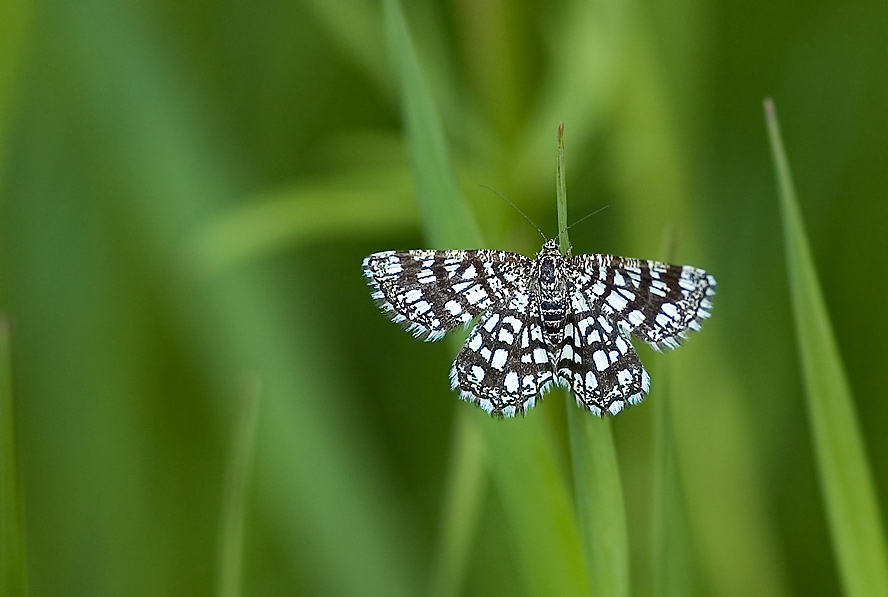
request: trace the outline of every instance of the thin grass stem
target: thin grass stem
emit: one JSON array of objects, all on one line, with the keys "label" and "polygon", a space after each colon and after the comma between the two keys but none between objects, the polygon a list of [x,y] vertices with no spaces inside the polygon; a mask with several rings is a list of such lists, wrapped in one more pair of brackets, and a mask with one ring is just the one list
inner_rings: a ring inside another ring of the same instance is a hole
[{"label": "thin grass stem", "polygon": [[[609,420],[592,417],[571,400],[566,401],[574,490],[586,564],[589,572],[592,594],[621,597],[629,594],[629,560],[628,535],[619,468]],[[556,195],[559,232],[559,248],[564,255],[570,252],[567,219],[567,198],[564,159],[564,124],[558,126],[558,144],[556,168]]]},{"label": "thin grass stem", "polygon": [[764,103],[766,122],[776,171],[783,228],[785,253],[799,358],[801,365],[812,438],[833,548],[845,594],[854,597],[888,595],[888,552],[871,473],[854,407],[854,401],[831,325],[828,311],[806,235],[773,101],[767,98]]}]

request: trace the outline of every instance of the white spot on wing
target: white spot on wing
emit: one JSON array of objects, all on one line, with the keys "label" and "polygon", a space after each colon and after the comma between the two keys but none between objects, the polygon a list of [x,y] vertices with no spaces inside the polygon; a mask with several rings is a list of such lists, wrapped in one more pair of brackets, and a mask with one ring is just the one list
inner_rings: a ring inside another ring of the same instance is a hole
[{"label": "white spot on wing", "polygon": [[623,297],[616,293],[611,293],[607,298],[607,303],[617,311],[623,311],[626,307],[628,303]]},{"label": "white spot on wing", "polygon": [[517,373],[511,370],[505,377],[504,382],[505,387],[507,391],[511,394],[517,393],[519,386],[519,381]]},{"label": "white spot on wing", "polygon": [[603,351],[599,350],[593,354],[593,361],[598,371],[603,371],[607,368],[609,363],[608,359],[606,355]]},{"label": "white spot on wing", "polygon": [[480,334],[477,333],[472,335],[467,344],[468,348],[476,352],[481,348],[483,340]]},{"label": "white spot on wing", "polygon": [[629,386],[632,381],[632,373],[628,370],[621,370],[618,374],[617,378],[618,382],[621,386]]},{"label": "white spot on wing", "polygon": [[491,367],[501,371],[505,365],[508,356],[508,352],[504,349],[498,349],[493,353],[493,357],[491,361]]},{"label": "white spot on wing", "polygon": [[452,315],[457,316],[462,313],[462,306],[457,301],[451,300],[444,305],[446,310]]}]

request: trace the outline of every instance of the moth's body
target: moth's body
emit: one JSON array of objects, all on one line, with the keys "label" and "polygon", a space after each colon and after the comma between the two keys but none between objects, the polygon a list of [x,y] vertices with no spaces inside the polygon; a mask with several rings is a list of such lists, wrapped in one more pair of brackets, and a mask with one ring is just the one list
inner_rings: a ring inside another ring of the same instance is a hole
[{"label": "moth's body", "polygon": [[554,240],[547,240],[534,262],[535,274],[531,279],[530,293],[537,293],[541,320],[543,324],[543,330],[548,346],[553,350],[563,342],[564,332],[564,326],[568,310],[567,299],[567,282],[563,273],[565,266],[565,260],[558,250]]},{"label": "moth's body", "polygon": [[377,302],[396,321],[426,340],[439,340],[447,331],[479,317],[451,370],[452,388],[460,390],[461,397],[476,403],[491,414],[509,416],[526,412],[551,385],[564,385],[573,391],[579,404],[598,415],[615,414],[628,404],[638,403],[649,390],[650,381],[629,340],[630,333],[658,348],[673,348],[709,314],[716,279],[698,268],[596,254],[562,257],[554,240],[548,240],[534,259],[512,253],[489,250],[459,251],[384,251],[365,258],[363,266]]}]

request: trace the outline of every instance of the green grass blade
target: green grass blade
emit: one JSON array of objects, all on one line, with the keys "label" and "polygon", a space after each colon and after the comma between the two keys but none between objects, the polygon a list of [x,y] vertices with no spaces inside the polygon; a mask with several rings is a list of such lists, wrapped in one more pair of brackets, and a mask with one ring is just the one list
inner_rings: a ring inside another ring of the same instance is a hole
[{"label": "green grass blade", "polygon": [[415,229],[417,216],[410,192],[410,183],[408,173],[403,169],[383,172],[342,173],[335,180],[302,185],[244,202],[202,224],[192,237],[190,253],[200,273],[216,275],[246,263],[254,262],[278,251],[336,237],[353,238],[358,235],[379,235],[392,230]]},{"label": "green grass blade", "polygon": [[470,410],[458,409],[456,426],[446,488],[446,497],[435,563],[432,572],[429,594],[435,597],[447,597],[460,594],[461,585],[465,576],[469,553],[477,526],[484,494],[484,481],[483,440],[477,426],[470,419]]},{"label": "green grass blade", "polygon": [[244,391],[236,421],[236,428],[227,464],[225,483],[222,501],[221,526],[217,574],[216,593],[218,597],[236,597],[242,594],[243,544],[247,482],[251,475],[256,432],[258,426],[261,383],[257,379]]},{"label": "green grass blade", "polygon": [[631,3],[621,0],[610,2],[585,2],[581,0],[574,0],[557,5],[559,26],[557,35],[548,38],[547,69],[549,77],[545,85],[541,87],[537,108],[525,125],[521,147],[526,148],[517,158],[516,172],[533,172],[535,178],[548,176],[546,168],[538,163],[537,151],[542,147],[548,147],[552,123],[558,119],[570,124],[572,137],[580,144],[587,141],[594,130],[601,125],[603,115],[615,99],[626,55],[631,47],[628,25]]},{"label": "green grass blade", "polygon": [[832,329],[803,224],[773,102],[769,98],[765,103],[766,121],[778,182],[788,274],[796,333],[816,457],[833,546],[845,594],[854,597],[888,595],[888,556],[878,504],[849,385]]},{"label": "green grass blade", "polygon": [[[674,374],[672,361],[657,359],[654,364],[659,389],[657,398],[653,403],[654,429],[653,442],[653,460],[651,502],[651,594],[661,597],[679,597],[696,593],[692,584],[693,580],[688,525],[678,468],[678,457],[672,401],[676,394],[673,382]],[[664,235],[663,254],[667,262],[673,262],[678,238],[671,229]]]},{"label": "green grass blade", "polygon": [[[384,20],[387,28],[390,54],[395,60],[395,68],[401,89],[403,116],[423,228],[432,245],[471,246],[480,244],[480,233],[463,201],[450,166],[443,133],[429,88],[423,80],[400,4],[393,0],[384,3]],[[477,518],[474,513],[480,512],[481,492],[474,489],[483,483],[484,469],[477,464],[484,460],[473,440],[479,436],[479,431],[471,417],[459,416],[452,446],[437,552],[430,573],[430,592],[441,596],[458,594],[463,584]],[[461,514],[463,519],[455,520]]]},{"label": "green grass blade", "polygon": [[[628,539],[622,488],[617,459],[610,423],[607,419],[598,420],[577,406],[574,400],[568,399],[566,403],[577,511],[584,543],[584,553],[594,595],[625,596],[629,594],[629,558]],[[571,249],[567,228],[567,199],[564,160],[564,124],[560,123],[558,129],[556,172],[556,194],[560,249],[565,255]]]},{"label": "green grass blade", "polygon": [[306,4],[316,15],[332,37],[360,67],[363,72],[369,74],[381,90],[388,91],[391,86],[391,74],[385,67],[384,53],[385,49],[379,38],[378,32],[382,27],[377,3],[373,2],[342,0],[309,0]]},{"label": "green grass blade", "polygon": [[652,594],[662,597],[680,597],[694,593],[693,589],[689,549],[689,540],[677,466],[677,460],[671,404],[673,394],[671,381],[672,377],[668,366],[660,366],[658,381],[659,387],[657,399],[653,401],[655,424],[652,499]]},{"label": "green grass blade", "polygon": [[567,202],[566,184],[565,180],[564,137],[564,124],[562,121],[558,126],[557,134],[556,169],[556,205],[558,228],[558,244],[563,255],[569,253],[571,248],[569,240],[568,229]]},{"label": "green grass blade", "polygon": [[[476,425],[488,454],[489,468],[514,537],[520,570],[525,574],[525,584],[530,594],[584,595],[588,593],[588,580],[577,530],[576,517],[563,474],[559,468],[540,416],[505,422],[492,421],[477,410],[467,416],[457,418],[457,424]],[[417,60],[400,4],[397,0],[385,0],[384,13],[392,55],[399,75],[405,125],[418,196],[420,216],[429,242],[436,247],[481,247],[481,235],[462,197],[448,157],[444,135],[435,104]],[[461,559],[468,559],[468,542],[443,538],[442,543],[461,544],[466,550]],[[475,431],[456,434],[457,438],[470,438]],[[464,533],[466,530],[444,529],[444,533]],[[446,571],[438,569],[432,572],[432,578],[438,577]],[[444,501],[453,503],[458,497],[450,494]],[[439,569],[446,565],[442,559],[433,565]],[[451,473],[450,478],[457,478],[461,473]],[[465,461],[453,458],[456,463]]]},{"label": "green grass blade", "polygon": [[446,140],[428,83],[423,77],[400,4],[393,0],[386,0],[383,8],[388,35],[390,55],[396,59],[395,66],[401,86],[402,110],[410,157],[424,230],[432,246],[477,247],[481,238],[477,225],[462,197],[449,159]]},{"label": "green grass blade", "polygon": [[570,441],[578,515],[584,542],[585,554],[593,595],[611,595],[617,597],[629,595],[629,558],[628,537],[622,487],[610,420],[598,419],[578,407],[574,400],[567,400]]},{"label": "green grass blade", "polygon": [[[31,4],[29,0],[6,0],[0,4],[0,157],[5,157],[7,129],[11,118],[11,110],[18,88],[16,84],[19,71],[22,67],[25,44],[28,36],[31,18]],[[5,159],[0,164],[5,165]]]},{"label": "green grass blade", "polygon": [[577,516],[563,472],[556,461],[540,415],[517,420],[481,422],[490,458],[490,470],[511,527],[524,584],[529,595],[554,596],[589,595],[590,577],[584,558]]},{"label": "green grass blade", "polygon": [[11,354],[11,324],[6,314],[0,314],[0,595],[15,597],[27,595],[25,548],[21,498],[17,468],[17,446],[15,430],[15,410],[13,388]]}]

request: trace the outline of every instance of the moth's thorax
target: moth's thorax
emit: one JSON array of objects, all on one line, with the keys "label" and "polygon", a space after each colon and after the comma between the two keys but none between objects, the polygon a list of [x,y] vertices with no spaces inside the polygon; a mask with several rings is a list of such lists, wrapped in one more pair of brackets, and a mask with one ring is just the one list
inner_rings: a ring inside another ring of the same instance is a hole
[{"label": "moth's thorax", "polygon": [[565,259],[559,252],[554,240],[547,240],[535,261],[535,272],[538,285],[540,313],[543,325],[543,331],[549,346],[556,346],[560,344],[563,338],[564,323],[567,315],[567,286],[565,278]]}]

